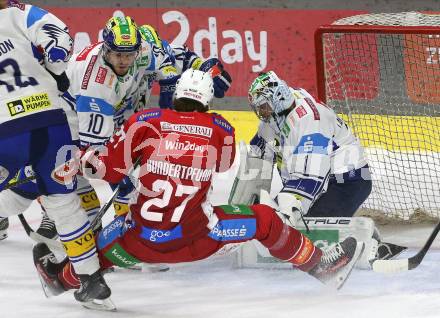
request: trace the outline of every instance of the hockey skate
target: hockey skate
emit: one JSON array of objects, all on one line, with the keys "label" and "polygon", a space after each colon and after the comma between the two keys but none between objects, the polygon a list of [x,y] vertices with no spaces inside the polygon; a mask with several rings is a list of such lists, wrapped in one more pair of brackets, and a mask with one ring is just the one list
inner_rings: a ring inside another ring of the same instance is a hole
[{"label": "hockey skate", "polygon": [[8,218],[1,218],[0,216],[0,241],[6,239],[8,235],[7,232],[7,230],[9,226],[9,222]]},{"label": "hockey skate", "polygon": [[90,309],[99,310],[116,311],[116,307],[110,298],[111,292],[110,288],[107,285],[100,271],[98,271],[90,275],[78,275],[81,285],[80,289],[74,292],[74,296],[77,301],[81,303],[84,307]]},{"label": "hockey skate", "polygon": [[46,244],[42,243],[37,243],[33,248],[33,257],[34,261],[43,290],[47,298],[58,295],[64,292],[65,290],[62,284],[59,280],[57,274],[61,271],[65,264],[67,260],[60,263],[57,263],[56,257],[49,249]]},{"label": "hockey skate", "polygon": [[47,238],[52,239],[54,240],[58,238],[58,234],[55,225],[54,221],[50,219],[47,215],[47,214],[43,209],[43,214],[42,212],[43,217],[41,221],[40,225],[36,232],[37,233]]},{"label": "hockey skate", "polygon": [[333,288],[338,289],[342,288],[342,287],[349,276],[354,266],[364,249],[364,242],[358,243],[354,237],[348,237],[342,242],[337,244],[324,252],[319,263],[314,268],[309,271],[309,274],[316,278],[326,285]]}]

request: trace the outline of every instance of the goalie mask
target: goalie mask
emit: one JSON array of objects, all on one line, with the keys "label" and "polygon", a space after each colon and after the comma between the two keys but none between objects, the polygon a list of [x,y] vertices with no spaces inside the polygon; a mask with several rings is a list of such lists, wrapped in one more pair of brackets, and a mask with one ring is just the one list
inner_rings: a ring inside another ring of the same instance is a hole
[{"label": "goalie mask", "polygon": [[280,79],[273,71],[269,71],[269,72],[261,74],[252,82],[248,95],[251,108],[253,109],[259,119],[265,122],[269,122],[272,117],[279,125],[283,122],[285,117],[294,103],[294,97],[290,90],[290,89],[286,82]]}]

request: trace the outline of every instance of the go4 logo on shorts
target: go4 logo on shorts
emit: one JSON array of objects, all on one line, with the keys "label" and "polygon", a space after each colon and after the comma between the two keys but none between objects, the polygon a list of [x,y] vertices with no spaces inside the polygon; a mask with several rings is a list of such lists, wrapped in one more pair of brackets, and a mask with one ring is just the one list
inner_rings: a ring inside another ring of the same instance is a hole
[{"label": "go4 logo on shorts", "polygon": [[154,229],[146,227],[142,227],[141,237],[152,242],[157,243],[162,243],[177,239],[182,238],[182,229],[181,225],[179,225],[174,228],[169,230],[164,230]]}]

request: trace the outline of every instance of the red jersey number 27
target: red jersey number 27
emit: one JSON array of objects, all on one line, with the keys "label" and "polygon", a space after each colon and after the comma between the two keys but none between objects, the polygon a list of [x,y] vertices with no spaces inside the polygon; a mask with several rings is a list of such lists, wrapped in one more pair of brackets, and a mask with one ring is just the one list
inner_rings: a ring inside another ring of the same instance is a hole
[{"label": "red jersey number 27", "polygon": [[163,219],[163,213],[150,211],[149,208],[154,205],[159,208],[164,208],[169,204],[171,197],[185,197],[181,204],[177,207],[174,210],[171,218],[171,222],[179,222],[187,204],[189,200],[191,200],[199,190],[198,187],[179,184],[173,186],[173,184],[166,180],[156,180],[152,185],[152,190],[156,192],[163,191],[162,198],[156,198],[146,201],[143,205],[141,209],[141,216],[145,219],[151,221],[161,222]]}]

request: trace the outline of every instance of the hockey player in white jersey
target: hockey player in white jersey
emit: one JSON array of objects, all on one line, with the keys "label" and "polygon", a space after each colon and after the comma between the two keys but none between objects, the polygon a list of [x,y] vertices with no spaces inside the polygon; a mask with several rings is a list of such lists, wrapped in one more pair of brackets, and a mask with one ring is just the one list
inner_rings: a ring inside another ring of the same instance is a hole
[{"label": "hockey player in white jersey", "polygon": [[[69,83],[64,72],[71,54],[73,42],[64,23],[48,12],[38,7],[13,1],[0,1],[0,18],[4,27],[0,29],[2,52],[0,59],[0,136],[0,190],[3,190],[8,183],[22,167],[30,164],[33,168],[36,178],[36,186],[49,216],[55,221],[58,232],[67,254],[80,278],[81,288],[74,294],[77,300],[85,303],[94,299],[107,299],[111,292],[100,273],[93,234],[79,199],[75,192],[76,182],[75,177],[65,178],[63,173],[74,147],[74,139],[78,138],[76,113],[59,97],[68,87]],[[7,189],[0,192],[0,216],[5,217],[21,213],[29,207],[31,201]],[[37,269],[41,260],[35,259]]]},{"label": "hockey player in white jersey", "polygon": [[[139,85],[145,71],[149,68],[152,61],[152,51],[150,45],[141,42],[140,34],[134,21],[130,16],[125,17],[113,17],[109,19],[103,31],[103,41],[90,45],[77,54],[73,56],[67,70],[67,74],[71,81],[71,86],[68,91],[75,105],[79,119],[79,125],[80,147],[98,146],[103,145],[133,112]],[[95,191],[85,178],[79,177],[78,193],[89,218],[93,219],[100,207],[100,203]],[[125,214],[128,210],[128,194],[121,192],[114,202],[114,206],[117,214]]]},{"label": "hockey player in white jersey", "polygon": [[[286,221],[296,226],[303,224],[303,216],[312,217],[351,217],[370,194],[372,187],[369,168],[361,144],[344,121],[338,117],[336,113],[324,104],[317,101],[304,89],[290,87],[273,72],[269,71],[258,76],[250,86],[249,95],[250,104],[260,121],[257,133],[251,141],[250,157],[269,160],[269,174],[272,174],[272,162],[275,161],[282,181],[283,186],[276,198],[281,212],[286,215]],[[389,243],[382,243],[381,255],[377,255],[379,236],[375,230],[374,239],[366,247],[366,255],[364,259],[364,267],[368,267],[368,261],[374,257],[386,258],[401,252],[402,248]],[[247,186],[238,185],[236,196]],[[269,191],[270,181],[265,183],[265,190]],[[235,197],[232,201],[241,199]]]}]

